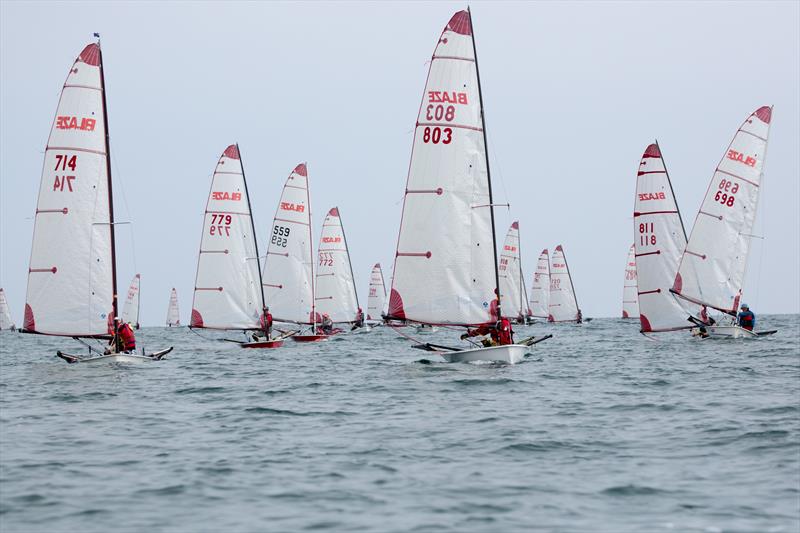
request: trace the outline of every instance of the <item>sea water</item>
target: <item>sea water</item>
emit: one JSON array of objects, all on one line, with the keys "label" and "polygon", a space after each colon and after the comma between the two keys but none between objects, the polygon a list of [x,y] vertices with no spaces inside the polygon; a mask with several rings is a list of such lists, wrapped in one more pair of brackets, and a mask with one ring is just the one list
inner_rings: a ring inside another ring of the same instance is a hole
[{"label": "sea water", "polygon": [[[279,350],[244,350],[219,338],[242,338],[240,334],[153,328],[137,331],[139,345],[151,350],[173,345],[175,349],[162,363],[69,365],[53,356],[58,349],[81,353],[83,346],[70,339],[9,333],[0,333],[0,531],[114,531],[221,532],[333,530],[340,531],[612,531],[797,532],[800,528],[800,315],[759,316],[759,328],[780,330],[777,335],[756,340],[699,340],[683,332],[648,339],[639,334],[637,322],[600,318],[581,326],[540,324],[517,328],[517,337],[552,333],[554,338],[535,346],[526,361],[514,366],[444,363],[386,327],[306,346],[289,341]],[[425,336],[405,327],[403,334],[446,345],[459,344],[458,331],[445,328]]]}]

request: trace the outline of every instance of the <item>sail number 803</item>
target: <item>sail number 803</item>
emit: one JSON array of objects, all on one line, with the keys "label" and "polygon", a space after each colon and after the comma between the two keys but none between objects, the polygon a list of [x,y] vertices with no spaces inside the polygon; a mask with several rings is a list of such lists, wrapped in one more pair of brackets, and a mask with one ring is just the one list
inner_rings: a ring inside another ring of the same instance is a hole
[{"label": "sail number 803", "polygon": [[453,129],[448,127],[444,128],[436,127],[425,127],[423,134],[423,142],[428,143],[439,144],[440,142],[443,144],[451,144]]},{"label": "sail number 803", "polygon": [[288,237],[290,234],[290,228],[278,225],[274,225],[273,232],[270,243],[282,247],[286,247],[288,243]]}]

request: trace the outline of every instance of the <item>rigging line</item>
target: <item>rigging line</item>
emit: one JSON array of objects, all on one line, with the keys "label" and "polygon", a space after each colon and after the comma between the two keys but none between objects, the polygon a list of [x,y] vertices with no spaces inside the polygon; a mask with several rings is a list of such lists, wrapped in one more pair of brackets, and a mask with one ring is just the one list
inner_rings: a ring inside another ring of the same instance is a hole
[{"label": "rigging line", "polygon": [[494,166],[497,170],[497,174],[499,175],[501,185],[503,189],[504,197],[508,210],[509,218],[510,216],[510,200],[508,195],[506,186],[502,170],[499,163],[499,158],[496,147],[497,145],[489,132],[487,130],[487,137],[489,138],[490,144],[492,148],[491,151],[492,157],[494,161]]},{"label": "rigging line", "polygon": [[[114,147],[114,157],[111,162],[114,168],[114,173],[116,180],[120,185],[120,190],[126,211],[127,218],[132,221],[133,220],[125,191],[125,184],[116,161],[119,157],[119,151],[118,153]],[[134,273],[139,273],[136,255],[136,248],[134,236],[133,224],[131,221],[130,227],[131,250],[134,266]],[[111,136],[109,136],[109,144],[112,144]]]}]

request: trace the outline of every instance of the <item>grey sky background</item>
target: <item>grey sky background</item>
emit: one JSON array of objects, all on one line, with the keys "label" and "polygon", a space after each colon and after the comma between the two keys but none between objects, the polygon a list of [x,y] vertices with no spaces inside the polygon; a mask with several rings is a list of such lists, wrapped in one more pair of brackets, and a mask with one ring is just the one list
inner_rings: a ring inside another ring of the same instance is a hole
[{"label": "grey sky background", "polygon": [[[226,145],[239,141],[262,246],[285,179],[298,162],[308,161],[316,239],[328,208],[340,207],[362,304],[365,309],[371,265],[379,261],[390,280],[415,121],[431,55],[442,28],[463,3],[427,3],[6,2],[0,6],[0,285],[6,289],[14,320],[21,325],[35,207],[45,146],[60,92],[70,64],[96,31],[102,33],[118,220],[134,222],[118,231],[118,274],[121,299],[134,272],[142,273],[142,324],[164,325],[171,286],[177,287],[183,323],[188,323],[204,207],[215,162]],[[775,105],[758,222],[750,264],[744,296],[757,313],[798,313],[800,302],[800,2],[598,2],[472,3],[496,202],[511,201],[511,210],[497,209],[498,240],[501,244],[509,224],[519,218],[526,282],[529,287],[539,251],[563,243],[584,316],[620,316],[623,273],[633,234],[632,215],[636,173],[642,152],[655,138],[659,140],[688,233],[715,167],[740,123],[760,105]]]}]

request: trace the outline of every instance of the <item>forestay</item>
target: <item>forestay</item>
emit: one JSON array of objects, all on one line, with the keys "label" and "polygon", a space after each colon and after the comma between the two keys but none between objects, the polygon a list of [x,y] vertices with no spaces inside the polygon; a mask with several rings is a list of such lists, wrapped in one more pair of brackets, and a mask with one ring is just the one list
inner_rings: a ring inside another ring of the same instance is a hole
[{"label": "forestay", "polygon": [[638,289],[641,333],[684,329],[693,326],[687,319],[691,309],[668,291],[675,277],[681,256],[686,246],[686,236],[682,220],[671,183],[659,145],[655,143],[648,146],[644,152],[638,169],[633,221],[636,270]]},{"label": "forestay", "polygon": [[534,274],[531,293],[530,305],[532,316],[538,318],[548,318],[550,313],[549,311],[550,281],[550,265],[548,249],[543,249],[538,259],[536,270]]},{"label": "forestay", "polygon": [[273,223],[269,235],[269,243],[263,270],[263,278],[265,299],[275,320],[307,324],[311,322],[311,318],[314,305],[313,266],[311,231],[311,209],[307,166],[299,163],[289,176],[284,186]]},{"label": "forestay", "polygon": [[137,273],[132,280],[128,291],[121,315],[122,321],[128,323],[132,324],[135,328],[139,328],[140,292],[140,274]]},{"label": "forestay", "polygon": [[46,148],[36,211],[25,308],[24,327],[26,331],[53,335],[86,336],[106,335],[112,331],[115,290],[115,278],[113,248],[113,226],[104,105],[101,52],[99,44],[88,44],[73,63],[63,87]]},{"label": "forestay", "polygon": [[381,320],[385,312],[386,300],[386,290],[385,283],[380,263],[376,263],[371,271],[368,297],[367,320]]},{"label": "forestay", "polygon": [[562,246],[558,244],[551,258],[550,277],[550,289],[549,316],[548,320],[552,322],[560,322],[577,321],[579,309],[569,269]]},{"label": "forestay", "polygon": [[622,309],[622,318],[638,318],[639,314],[638,297],[637,273],[635,255],[635,245],[632,245],[627,258],[623,286]]},{"label": "forestay", "polygon": [[497,287],[497,257],[495,251],[488,167],[481,112],[480,93],[469,12],[461,10],[452,17],[439,38],[430,65],[428,77],[416,123],[397,248],[389,308],[390,318],[411,320],[419,323],[474,325],[492,320]]},{"label": "forestay", "polygon": [[354,322],[359,306],[345,233],[338,208],[334,207],[328,213],[323,223],[321,236],[318,248],[318,257],[315,292],[316,307],[318,314],[327,314],[333,322]]},{"label": "forestay", "polygon": [[168,307],[168,311],[166,321],[167,327],[180,326],[180,314],[179,310],[177,293],[175,288],[172,288],[169,302]]},{"label": "forestay", "polygon": [[5,289],[0,288],[0,330],[11,330],[16,329],[11,316],[9,307],[4,290]]},{"label": "forestay", "polygon": [[237,145],[229,145],[219,159],[213,175],[205,212],[198,262],[191,317],[191,328],[230,329],[259,329],[262,305],[258,259],[249,203],[240,155]]},{"label": "forestay", "polygon": [[762,178],[772,111],[771,107],[763,106],[750,115],[738,130],[716,169],[697,217],[685,251],[682,257],[672,290],[687,300],[714,308],[727,313],[736,313],[741,296]]},{"label": "forestay", "polygon": [[500,256],[498,268],[503,316],[512,319],[527,316],[527,299],[524,293],[520,253],[519,221],[514,221],[508,231]]}]

